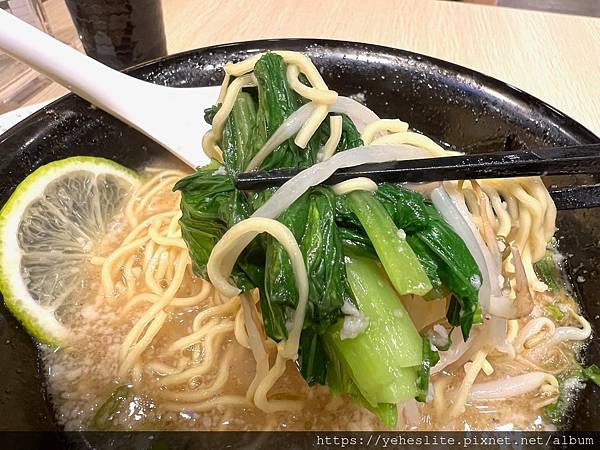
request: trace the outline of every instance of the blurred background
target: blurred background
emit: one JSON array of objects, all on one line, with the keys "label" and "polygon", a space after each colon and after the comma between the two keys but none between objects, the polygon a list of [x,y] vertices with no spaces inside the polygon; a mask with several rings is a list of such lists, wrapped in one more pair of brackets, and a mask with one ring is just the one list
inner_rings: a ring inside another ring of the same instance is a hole
[{"label": "blurred background", "polygon": [[464,0],[464,2],[469,3],[481,4],[508,7],[527,9],[545,11],[560,13],[582,15],[600,17],[600,0]]},{"label": "blurred background", "polygon": [[[121,69],[143,61],[163,56],[167,53],[167,48],[162,19],[162,9],[171,10],[179,0],[0,0],[0,7],[68,44],[113,67]],[[51,96],[47,92],[52,90],[49,80],[0,52],[0,115],[25,105],[37,105]],[[501,7],[542,10],[556,13],[600,17],[600,0],[453,0],[458,2]],[[403,3],[388,0],[398,6]],[[56,91],[54,98],[63,91]]]},{"label": "blurred background", "polygon": [[[68,11],[65,0],[0,0],[0,9],[8,11],[23,20],[47,32],[62,41],[81,50],[82,46]],[[18,107],[26,102],[52,82],[46,78],[39,75],[32,69],[14,60],[0,51],[0,114]]]}]

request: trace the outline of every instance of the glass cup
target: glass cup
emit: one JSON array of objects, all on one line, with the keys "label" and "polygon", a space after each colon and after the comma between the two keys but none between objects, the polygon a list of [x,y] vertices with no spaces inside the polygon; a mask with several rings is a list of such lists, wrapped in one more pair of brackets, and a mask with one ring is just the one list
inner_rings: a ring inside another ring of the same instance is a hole
[{"label": "glass cup", "polygon": [[121,69],[148,60],[166,55],[166,42],[162,14],[161,0],[66,0],[67,6],[77,29],[86,53],[90,56],[107,65],[117,69]]}]

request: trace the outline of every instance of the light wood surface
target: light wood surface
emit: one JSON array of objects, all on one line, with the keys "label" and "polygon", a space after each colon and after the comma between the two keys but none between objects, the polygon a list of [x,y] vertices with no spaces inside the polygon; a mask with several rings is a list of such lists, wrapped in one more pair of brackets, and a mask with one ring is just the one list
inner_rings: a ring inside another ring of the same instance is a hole
[{"label": "light wood surface", "polygon": [[[543,100],[577,120],[600,136],[600,19],[440,1],[418,0],[342,0],[332,1],[310,0],[238,0],[234,1],[162,0],[169,54],[219,43],[274,37],[316,37],[368,42],[400,48],[444,59],[482,72],[509,83]],[[33,103],[63,95],[65,89],[52,85],[28,103]]]}]

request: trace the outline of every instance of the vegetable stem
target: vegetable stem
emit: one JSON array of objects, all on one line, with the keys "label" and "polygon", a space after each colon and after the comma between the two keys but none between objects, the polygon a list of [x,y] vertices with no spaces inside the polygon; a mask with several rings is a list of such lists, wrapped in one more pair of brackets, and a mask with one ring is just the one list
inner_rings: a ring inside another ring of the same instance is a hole
[{"label": "vegetable stem", "polygon": [[[395,404],[403,400],[414,398],[417,393],[417,372],[422,363],[422,340],[396,292],[375,260],[357,257],[346,257],[347,277],[358,308],[369,320],[367,329],[353,339],[341,339],[339,332],[343,324],[342,320],[332,327],[325,336],[326,350],[331,361],[336,361],[337,372],[344,371],[351,380],[367,403],[373,407],[383,403]],[[330,371],[328,375],[328,385],[340,385],[339,380],[333,379],[336,372]]]},{"label": "vegetable stem", "polygon": [[399,235],[399,231],[383,206],[370,192],[360,191],[355,191],[348,194],[349,205],[365,230],[394,287],[400,295],[411,294],[423,296],[432,289],[432,285],[414,252],[405,239]]}]

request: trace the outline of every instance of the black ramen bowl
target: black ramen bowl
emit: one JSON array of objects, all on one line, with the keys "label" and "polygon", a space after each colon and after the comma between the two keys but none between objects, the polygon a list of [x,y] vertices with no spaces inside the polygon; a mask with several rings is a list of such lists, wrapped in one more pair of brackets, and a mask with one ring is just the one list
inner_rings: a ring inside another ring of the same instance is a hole
[{"label": "black ramen bowl", "polygon": [[[186,87],[217,85],[222,81],[224,62],[238,60],[267,49],[288,49],[307,52],[330,87],[344,95],[363,93],[369,107],[382,117],[401,118],[414,128],[441,142],[466,151],[486,151],[506,149],[537,148],[599,142],[599,138],[581,125],[540,100],[490,77],[444,61],[401,50],[366,44],[310,39],[276,39],[222,45],[195,50],[151,62],[131,69],[131,75],[157,84]],[[20,181],[38,167],[52,161],[74,155],[101,156],[135,168],[167,153],[160,146],[133,129],[74,95],[67,95],[42,109],[0,136],[0,205],[4,203]],[[0,430],[57,430],[54,414],[45,394],[44,376],[40,367],[35,343],[0,301]],[[558,217],[560,248],[568,257],[568,270],[585,315],[595,330],[600,329],[600,245],[600,209],[561,211]],[[589,384],[579,397],[570,425],[573,430],[600,430],[600,389]],[[585,361],[600,361],[600,341],[596,333],[585,353]],[[575,177],[545,180],[553,184],[573,183]],[[590,176],[577,176],[578,182],[597,182]]]}]

